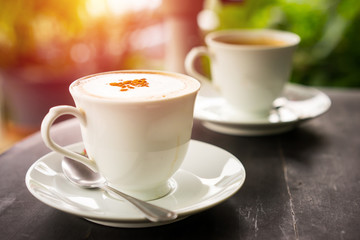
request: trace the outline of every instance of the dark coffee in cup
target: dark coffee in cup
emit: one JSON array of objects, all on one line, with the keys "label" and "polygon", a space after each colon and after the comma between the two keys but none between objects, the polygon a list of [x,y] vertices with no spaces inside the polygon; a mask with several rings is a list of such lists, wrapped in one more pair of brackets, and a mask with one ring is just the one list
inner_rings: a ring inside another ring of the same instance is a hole
[{"label": "dark coffee in cup", "polygon": [[284,41],[274,38],[260,36],[258,37],[249,38],[238,36],[223,36],[216,38],[213,40],[222,43],[234,45],[238,45],[257,46],[283,46],[288,45],[288,43]]}]

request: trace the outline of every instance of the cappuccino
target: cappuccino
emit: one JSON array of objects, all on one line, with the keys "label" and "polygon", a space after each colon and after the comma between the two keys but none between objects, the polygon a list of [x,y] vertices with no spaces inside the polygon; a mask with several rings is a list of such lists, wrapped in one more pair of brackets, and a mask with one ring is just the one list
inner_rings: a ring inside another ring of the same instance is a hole
[{"label": "cappuccino", "polygon": [[187,76],[181,76],[171,73],[151,71],[142,72],[140,71],[117,71],[91,75],[80,79],[74,82],[70,87],[70,91],[75,94],[85,94],[89,96],[106,99],[130,101],[138,101],[157,100],[177,97],[192,92],[200,86],[200,84]]},{"label": "cappuccino", "polygon": [[222,43],[234,45],[261,46],[274,46],[272,47],[280,46],[284,46],[289,44],[285,41],[274,38],[264,37],[259,37],[249,38],[238,36],[234,35],[236,36],[223,36],[213,39],[218,42]]},{"label": "cappuccino", "polygon": [[[45,144],[55,151],[85,164],[95,171],[99,171],[107,180],[111,186],[132,196],[145,200],[155,199],[163,196],[169,192],[174,185],[170,181],[171,176],[179,169],[186,155],[192,131],[194,103],[201,84],[196,80],[186,75],[161,71],[141,70],[133,70],[129,71],[118,71],[95,74],[78,79],[70,85],[70,92],[74,100],[76,107],[63,105],[51,108],[42,123],[41,131]],[[75,116],[79,121],[84,145],[88,158],[57,145],[50,136],[50,127],[57,118],[65,113]]]}]

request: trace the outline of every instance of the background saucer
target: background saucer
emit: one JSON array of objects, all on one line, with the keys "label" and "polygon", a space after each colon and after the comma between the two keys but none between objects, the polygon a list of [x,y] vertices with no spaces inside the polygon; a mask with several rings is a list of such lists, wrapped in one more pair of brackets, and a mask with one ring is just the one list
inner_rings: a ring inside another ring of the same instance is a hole
[{"label": "background saucer", "polygon": [[201,90],[196,101],[194,115],[195,118],[201,120],[204,126],[214,131],[233,135],[256,136],[276,134],[288,131],[292,129],[301,123],[319,116],[324,113],[330,108],[331,104],[330,98],[325,94],[317,89],[296,84],[288,83],[285,87],[282,97],[276,101],[281,101],[281,105],[271,111],[268,117],[263,119],[259,119],[255,121],[246,120],[229,107],[224,98],[216,94],[207,87]]}]

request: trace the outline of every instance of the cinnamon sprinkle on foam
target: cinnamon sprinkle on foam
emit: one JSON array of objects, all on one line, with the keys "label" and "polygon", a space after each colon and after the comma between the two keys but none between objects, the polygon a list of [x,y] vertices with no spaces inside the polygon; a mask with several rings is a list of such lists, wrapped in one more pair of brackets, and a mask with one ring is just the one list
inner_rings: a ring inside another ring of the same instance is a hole
[{"label": "cinnamon sprinkle on foam", "polygon": [[140,78],[142,79],[127,80],[125,81],[121,80],[118,82],[112,82],[108,84],[111,86],[121,87],[120,91],[127,91],[136,87],[149,87],[149,84],[145,78]]}]

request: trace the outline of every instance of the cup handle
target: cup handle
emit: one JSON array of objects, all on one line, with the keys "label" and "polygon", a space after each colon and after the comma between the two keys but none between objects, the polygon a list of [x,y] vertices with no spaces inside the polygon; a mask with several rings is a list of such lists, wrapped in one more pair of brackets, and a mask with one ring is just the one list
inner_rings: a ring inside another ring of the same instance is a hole
[{"label": "cup handle", "polygon": [[66,114],[72,115],[76,117],[80,120],[81,124],[85,126],[86,122],[85,114],[80,110],[74,107],[70,106],[57,106],[50,109],[48,113],[44,118],[41,125],[41,135],[43,140],[47,147],[63,155],[82,163],[86,165],[94,171],[99,172],[95,162],[84,156],[77,153],[71,151],[59,145],[54,142],[50,135],[50,129],[55,120],[59,117],[63,115],[68,115]]},{"label": "cup handle", "polygon": [[195,59],[201,56],[209,56],[209,52],[207,47],[203,46],[198,46],[200,47],[195,47],[190,50],[185,59],[185,69],[189,75],[190,75],[199,80],[201,83],[206,84],[211,84],[211,83],[210,79],[209,79],[197,71],[194,65],[194,61],[197,60]]},{"label": "cup handle", "polygon": [[185,59],[185,69],[188,74],[195,78],[199,80],[202,86],[201,87],[206,93],[205,95],[209,97],[219,97],[221,92],[219,87],[212,84],[211,80],[202,74],[197,71],[194,65],[194,62],[198,57],[203,56],[210,56],[210,53],[207,47],[203,46],[198,46],[200,47],[195,47],[190,50]]}]

